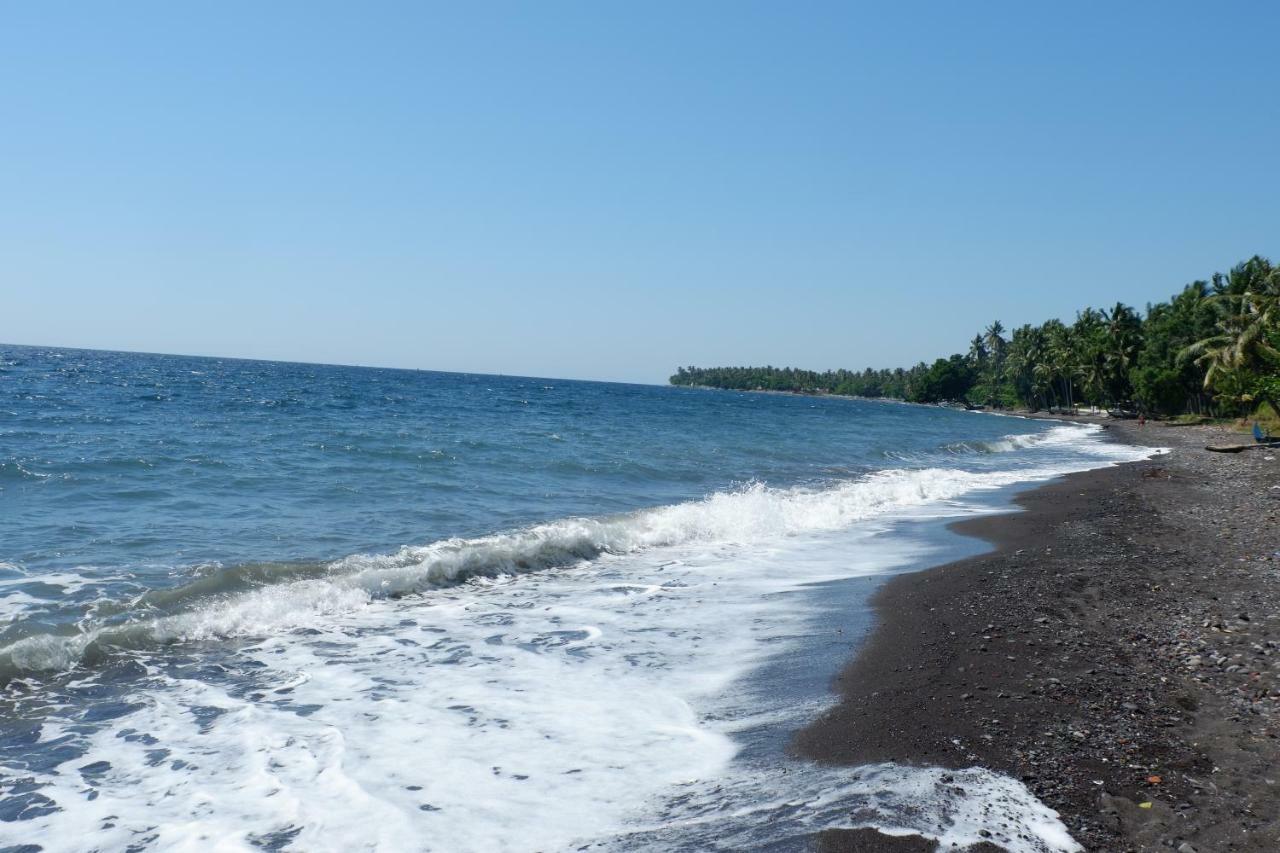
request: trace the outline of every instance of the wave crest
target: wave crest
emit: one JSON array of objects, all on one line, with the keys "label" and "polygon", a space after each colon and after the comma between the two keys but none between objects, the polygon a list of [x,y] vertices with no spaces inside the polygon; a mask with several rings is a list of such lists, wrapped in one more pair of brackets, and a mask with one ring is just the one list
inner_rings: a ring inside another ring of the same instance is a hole
[{"label": "wave crest", "polygon": [[[326,564],[256,564],[223,570],[173,590],[151,592],[127,604],[111,607],[113,622],[82,625],[74,636],[33,633],[0,649],[0,681],[22,673],[66,669],[116,648],[137,649],[173,642],[261,636],[303,626],[318,617],[353,610],[377,598],[401,596],[473,581],[583,564],[604,557],[696,542],[730,545],[755,543],[794,535],[838,530],[860,521],[1022,481],[1042,479],[1120,459],[1108,451],[1073,465],[1004,471],[973,472],[947,468],[888,469],[824,488],[773,488],[756,483],[694,501],[603,518],[567,518],[510,532],[470,539],[452,538],[380,555],[357,554]],[[1080,439],[1091,431],[1077,428],[1053,440]],[[1009,436],[1014,439],[1035,443],[1040,436]],[[1089,446],[1100,450],[1109,446],[1090,441]]]}]

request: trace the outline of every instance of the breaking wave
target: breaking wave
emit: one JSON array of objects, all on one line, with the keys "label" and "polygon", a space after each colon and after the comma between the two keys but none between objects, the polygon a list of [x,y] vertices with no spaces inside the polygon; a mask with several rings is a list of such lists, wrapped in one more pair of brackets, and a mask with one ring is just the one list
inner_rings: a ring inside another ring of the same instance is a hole
[{"label": "breaking wave", "polygon": [[[11,625],[10,635],[21,637],[0,649],[0,682],[24,673],[66,669],[81,663],[92,664],[114,650],[141,649],[176,642],[263,636],[305,626],[314,619],[359,608],[376,599],[408,595],[469,582],[584,564],[600,558],[696,542],[724,545],[746,544],[802,534],[836,530],[879,516],[956,498],[970,492],[1056,476],[1065,472],[1104,463],[1096,460],[1090,464],[1009,471],[973,472],[948,468],[888,469],[823,488],[774,488],[756,483],[694,501],[601,518],[567,518],[505,533],[469,539],[453,538],[382,554],[356,554],[328,563],[259,563],[221,570],[174,589],[153,591],[128,602],[103,602],[92,619],[58,633],[43,626]],[[1077,441],[1090,431],[1079,427],[1051,430],[1046,441]],[[1012,447],[1027,447],[1042,436],[1009,436]],[[1107,445],[1090,441],[1088,446],[1105,457]]]},{"label": "breaking wave", "polygon": [[944,446],[944,450],[953,454],[976,453],[1004,453],[1050,445],[1074,438],[1076,431],[1069,427],[1056,427],[1043,433],[1007,435],[999,439],[986,441],[965,441],[950,443]]}]

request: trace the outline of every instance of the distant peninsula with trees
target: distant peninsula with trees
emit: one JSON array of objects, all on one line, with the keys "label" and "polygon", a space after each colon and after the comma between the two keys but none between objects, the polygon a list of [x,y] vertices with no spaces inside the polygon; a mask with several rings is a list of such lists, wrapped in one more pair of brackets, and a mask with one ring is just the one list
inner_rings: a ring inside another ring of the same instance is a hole
[{"label": "distant peninsula with trees", "polygon": [[1084,308],[1070,325],[1056,319],[1007,331],[997,320],[974,337],[967,352],[908,368],[812,371],[786,367],[680,367],[670,380],[673,385],[886,398],[925,403],[952,402],[995,408],[1055,409],[1094,406],[1170,416],[1186,414],[1225,416],[1247,415],[1265,403],[1275,415],[1280,394],[1280,268],[1258,255],[1207,281],[1193,281],[1168,301],[1149,305],[1144,315],[1121,302],[1106,310]]}]

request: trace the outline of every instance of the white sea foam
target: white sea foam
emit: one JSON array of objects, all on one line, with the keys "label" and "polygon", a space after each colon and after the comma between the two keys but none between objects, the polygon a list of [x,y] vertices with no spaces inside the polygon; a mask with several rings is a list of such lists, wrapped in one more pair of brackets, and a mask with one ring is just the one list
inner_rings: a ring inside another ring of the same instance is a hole
[{"label": "white sea foam", "polygon": [[[0,828],[0,846],[37,837],[47,850],[115,849],[138,843],[164,850],[246,850],[265,843],[300,850],[522,851],[575,849],[739,849],[839,826],[874,826],[962,845],[977,842],[983,829],[1014,853],[1078,850],[1055,815],[1013,779],[974,768],[945,783],[940,770],[887,766],[846,770],[735,758],[743,734],[766,725],[792,730],[819,709],[748,693],[746,675],[781,652],[813,642],[815,599],[802,591],[815,582],[879,573],[921,558],[923,544],[879,534],[890,519],[973,512],[968,495],[1141,456],[1134,448],[1104,444],[1081,428],[1054,440],[1080,444],[1056,462],[1009,471],[891,470],[822,490],[747,488],[698,501],[610,519],[572,519],[483,539],[451,540],[382,556],[353,556],[332,565],[325,575],[207,600],[190,611],[150,620],[138,628],[155,640],[246,637],[200,665],[218,667],[218,679],[172,666],[161,650],[137,655],[148,674],[129,689],[137,709],[95,728],[48,726],[42,737],[72,740],[83,755],[50,771],[27,772],[58,810]],[[57,655],[26,640],[22,653]]]},{"label": "white sea foam", "polygon": [[1013,434],[994,441],[976,443],[977,447],[988,452],[1011,452],[1021,449],[1053,443],[1054,431],[1032,434]]},{"label": "white sea foam", "polygon": [[22,824],[51,850],[115,849],[148,837],[154,850],[247,850],[267,837],[291,838],[291,849],[324,851],[425,849],[446,851],[567,850],[586,844],[621,850],[703,849],[733,838],[732,850],[769,838],[802,837],[824,826],[872,825],[959,842],[973,842],[982,828],[1009,832],[1013,851],[1074,850],[1057,820],[1015,781],[983,771],[967,771],[948,787],[936,771],[889,767],[857,771],[735,762],[736,735],[767,723],[798,722],[817,708],[765,702],[740,690],[745,673],[808,634],[813,601],[793,593],[807,583],[882,571],[920,556],[917,546],[860,528],[761,547],[695,543],[651,553],[602,558],[592,571],[556,570],[408,599],[379,599],[304,633],[273,636],[226,659],[227,684],[155,672],[132,697],[142,707],[90,736],[86,754],[51,777],[41,792],[63,809]]},{"label": "white sea foam", "polygon": [[63,606],[70,597],[75,596],[90,605],[107,599],[107,589],[129,584],[131,580],[128,576],[117,573],[102,574],[86,569],[31,574],[15,564],[0,562],[0,572],[10,577],[0,577],[0,622],[15,622],[35,616],[46,614]]},{"label": "white sea foam", "polygon": [[305,625],[323,617],[360,608],[375,599],[447,587],[476,578],[509,576],[589,561],[604,555],[621,555],[691,543],[747,544],[840,530],[858,522],[1020,482],[1039,480],[1103,464],[1140,458],[1150,453],[1130,446],[1097,442],[1092,427],[1057,427],[1036,441],[1077,452],[1041,466],[977,472],[951,468],[889,469],[826,488],[770,488],[758,483],[730,492],[717,492],[704,499],[602,519],[569,518],[512,532],[472,539],[449,539],[384,555],[354,555],[332,563],[323,577],[274,584],[244,594],[207,596],[183,613],[104,626],[89,624],[77,636],[33,636],[0,648],[0,665],[19,672],[62,669],[76,662],[91,645],[106,646],[265,635]]}]

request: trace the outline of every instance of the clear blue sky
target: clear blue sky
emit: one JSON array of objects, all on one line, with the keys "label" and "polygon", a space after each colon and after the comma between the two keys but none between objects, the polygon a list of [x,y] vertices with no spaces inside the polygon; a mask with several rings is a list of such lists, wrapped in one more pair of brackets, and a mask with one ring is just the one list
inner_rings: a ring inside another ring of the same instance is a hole
[{"label": "clear blue sky", "polygon": [[998,3],[559,3],[2,3],[0,15],[0,341],[636,381],[662,381],[679,364],[786,363],[815,368],[903,365],[964,349],[976,328],[997,317],[1009,326],[1121,300],[1139,306],[1254,253],[1280,255],[1280,3]]}]

